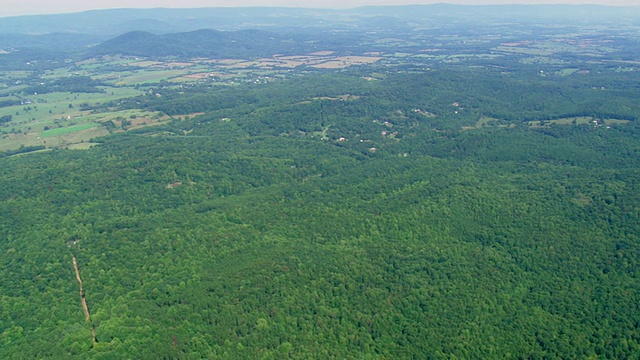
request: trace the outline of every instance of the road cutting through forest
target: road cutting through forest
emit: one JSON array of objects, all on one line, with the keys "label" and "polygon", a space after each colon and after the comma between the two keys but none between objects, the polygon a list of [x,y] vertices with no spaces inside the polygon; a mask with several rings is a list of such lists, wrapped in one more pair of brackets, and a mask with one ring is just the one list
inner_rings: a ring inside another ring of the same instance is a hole
[{"label": "road cutting through forest", "polygon": [[[79,284],[79,291],[81,299],[81,302],[86,322],[90,322],[90,313],[86,301],[82,281],[77,263],[76,257],[72,255],[72,261],[75,272],[76,278]],[[91,329],[92,335],[92,340],[93,344],[97,343],[96,335],[94,327],[92,325]]]}]

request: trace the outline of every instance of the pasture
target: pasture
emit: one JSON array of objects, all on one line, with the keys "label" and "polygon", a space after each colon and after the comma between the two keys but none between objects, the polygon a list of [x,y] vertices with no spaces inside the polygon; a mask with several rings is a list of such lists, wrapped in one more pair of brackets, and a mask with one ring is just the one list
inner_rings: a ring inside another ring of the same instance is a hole
[{"label": "pasture", "polygon": [[101,125],[94,123],[89,122],[84,124],[70,126],[47,130],[42,132],[40,136],[44,139],[52,137],[64,135],[82,131],[88,129],[96,127]]}]

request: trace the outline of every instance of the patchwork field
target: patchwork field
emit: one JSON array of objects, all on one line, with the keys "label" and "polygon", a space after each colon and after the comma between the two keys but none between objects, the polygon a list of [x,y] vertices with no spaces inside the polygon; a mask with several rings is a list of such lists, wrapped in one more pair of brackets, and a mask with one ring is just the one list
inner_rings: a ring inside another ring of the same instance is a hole
[{"label": "patchwork field", "polygon": [[[177,88],[199,84],[235,86],[243,82],[266,83],[277,77],[287,77],[295,71],[327,71],[374,64],[384,60],[386,66],[420,65],[422,70],[431,70],[431,64],[471,66],[512,56],[525,65],[541,65],[540,75],[564,77],[590,75],[588,63],[568,63],[561,59],[562,54],[585,56],[603,56],[615,50],[612,39],[587,34],[566,32],[560,35],[534,38],[515,30],[511,36],[489,35],[483,38],[461,34],[403,37],[386,37],[362,43],[377,47],[346,55],[330,49],[294,55],[276,54],[272,56],[253,59],[232,58],[216,59],[201,58],[160,60],[133,56],[102,56],[73,63],[69,66],[44,71],[34,78],[34,73],[27,71],[7,71],[0,74],[0,101],[6,104],[0,108],[0,117],[11,119],[0,124],[0,150],[16,149],[21,146],[72,147],[80,148],[94,136],[102,135],[106,132],[123,131],[160,124],[171,119],[164,114],[129,111],[114,111],[103,105],[116,103],[121,99],[130,98],[161,87]],[[96,92],[59,91],[43,94],[26,91],[38,81],[48,84],[76,77],[85,77],[99,83]],[[627,123],[625,119],[597,119],[589,117],[578,117],[528,122],[530,127],[545,127],[553,125],[590,124],[597,126],[608,126]],[[503,120],[484,116],[474,123],[467,123],[466,130],[491,126],[507,126]],[[637,60],[601,60],[620,65],[615,72],[636,71]],[[424,111],[426,117],[431,118],[436,116]],[[379,77],[364,76],[371,81]],[[601,61],[595,58],[591,64]]]}]

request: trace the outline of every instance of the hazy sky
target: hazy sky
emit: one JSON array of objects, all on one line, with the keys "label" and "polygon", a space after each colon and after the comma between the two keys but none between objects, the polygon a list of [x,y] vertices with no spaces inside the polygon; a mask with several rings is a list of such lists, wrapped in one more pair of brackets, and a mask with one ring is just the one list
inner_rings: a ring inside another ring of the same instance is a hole
[{"label": "hazy sky", "polygon": [[0,17],[19,15],[76,12],[94,9],[119,8],[185,7],[249,6],[277,6],[300,7],[335,8],[349,8],[370,5],[392,5],[415,4],[444,3],[471,4],[477,5],[484,4],[596,4],[609,5],[640,6],[640,0],[412,0],[303,0],[299,1],[291,0],[163,0],[0,0]]}]

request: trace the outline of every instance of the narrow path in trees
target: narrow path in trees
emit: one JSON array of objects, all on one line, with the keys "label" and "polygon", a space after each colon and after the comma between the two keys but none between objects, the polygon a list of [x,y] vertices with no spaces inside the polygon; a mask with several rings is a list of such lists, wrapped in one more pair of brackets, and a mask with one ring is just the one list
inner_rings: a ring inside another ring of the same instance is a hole
[{"label": "narrow path in trees", "polygon": [[[85,317],[85,322],[90,322],[90,313],[86,302],[82,281],[77,263],[76,257],[72,255],[72,261],[76,276],[76,278],[79,284],[79,291],[81,299],[81,302]],[[94,327],[92,325],[91,329],[92,335],[92,341],[94,346],[97,341]]]}]

